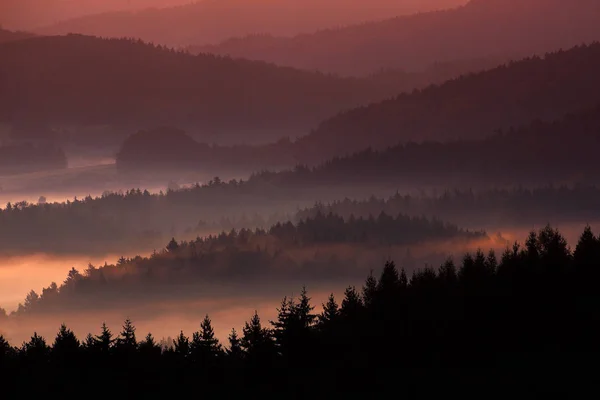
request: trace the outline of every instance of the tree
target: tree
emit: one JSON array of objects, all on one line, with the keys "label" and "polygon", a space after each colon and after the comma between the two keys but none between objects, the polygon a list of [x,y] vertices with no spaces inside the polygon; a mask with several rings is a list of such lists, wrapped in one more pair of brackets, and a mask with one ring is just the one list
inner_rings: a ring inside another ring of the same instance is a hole
[{"label": "tree", "polygon": [[190,342],[188,337],[184,335],[183,331],[181,331],[177,338],[173,340],[174,349],[175,353],[179,355],[182,358],[186,358],[189,356],[190,352]]},{"label": "tree", "polygon": [[574,265],[577,271],[584,276],[594,279],[597,274],[596,271],[600,269],[600,240],[594,235],[589,225],[585,227],[584,231],[580,237],[573,255]]},{"label": "tree", "polygon": [[364,284],[363,288],[363,298],[365,307],[369,308],[373,306],[375,299],[377,291],[377,281],[373,274],[372,269]]},{"label": "tree", "polygon": [[323,309],[322,313],[318,317],[318,325],[321,330],[327,329],[333,325],[337,320],[339,316],[339,307],[335,300],[333,293],[331,293],[328,298],[327,303],[323,304]]},{"label": "tree", "polygon": [[68,329],[66,325],[63,323],[60,328],[52,347],[52,354],[57,360],[62,361],[66,361],[73,360],[78,353],[80,349],[80,343],[72,330]]},{"label": "tree", "polygon": [[12,348],[9,343],[4,336],[0,334],[0,363],[10,357],[12,352]]},{"label": "tree", "polygon": [[271,332],[267,329],[262,327],[260,318],[256,310],[250,321],[245,323],[243,330],[243,335],[240,344],[245,351],[249,359],[253,361],[264,361],[271,358],[274,350]]},{"label": "tree", "polygon": [[84,340],[81,345],[83,349],[87,352],[95,352],[98,348],[98,342],[96,338],[90,333],[88,333],[88,334]]},{"label": "tree", "polygon": [[135,328],[131,320],[128,317],[124,322],[120,336],[117,340],[115,348],[122,352],[133,352],[137,350],[138,344],[136,339]]},{"label": "tree", "polygon": [[111,352],[116,339],[113,338],[113,335],[106,325],[106,323],[102,323],[102,330],[100,335],[96,336],[96,344],[102,354],[108,355]]},{"label": "tree", "polygon": [[169,253],[176,253],[179,248],[179,244],[177,242],[174,237],[173,237],[167,245],[166,248]]},{"label": "tree", "polygon": [[314,325],[317,315],[312,313],[314,306],[311,306],[310,302],[311,298],[307,296],[307,291],[305,286],[303,286],[297,306],[295,307],[294,311],[300,324],[300,327],[306,331]]},{"label": "tree", "polygon": [[228,357],[234,360],[240,360],[243,356],[243,351],[241,346],[241,342],[235,329],[233,328],[229,336],[228,335],[229,348],[225,351]]},{"label": "tree", "polygon": [[220,356],[222,349],[220,344],[214,333],[214,329],[212,327],[211,321],[208,315],[206,315],[201,324],[201,328],[200,332],[195,332],[193,335],[192,341],[190,345],[190,353],[195,361],[199,361],[211,363],[215,361]]},{"label": "tree", "polygon": [[355,288],[356,287],[351,286],[346,289],[344,294],[344,298],[341,305],[340,314],[345,319],[354,319],[358,317],[361,312],[363,307],[363,303]]},{"label": "tree", "polygon": [[24,342],[22,346],[21,351],[26,357],[34,362],[43,362],[47,360],[50,353],[50,349],[43,337],[38,335],[36,331],[31,338],[29,342]]},{"label": "tree", "polygon": [[143,341],[140,342],[139,346],[139,350],[141,354],[148,358],[155,358],[161,356],[161,348],[156,342],[152,334],[148,333]]}]

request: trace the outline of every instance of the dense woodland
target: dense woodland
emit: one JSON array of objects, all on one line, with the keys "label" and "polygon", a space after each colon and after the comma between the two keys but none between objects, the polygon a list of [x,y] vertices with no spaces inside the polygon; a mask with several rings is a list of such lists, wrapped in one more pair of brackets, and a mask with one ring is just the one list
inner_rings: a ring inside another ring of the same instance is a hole
[{"label": "dense woodland", "polygon": [[600,190],[597,186],[577,185],[572,187],[551,185],[532,188],[517,187],[509,189],[469,190],[446,190],[436,195],[413,195],[397,193],[387,198],[378,198],[374,196],[364,200],[359,200],[347,198],[329,203],[318,202],[313,206],[298,211],[294,218],[299,220],[311,217],[318,213],[325,214],[332,213],[344,218],[354,217],[366,217],[383,212],[390,215],[400,214],[433,216],[465,225],[485,226],[492,224],[499,226],[518,226],[575,221],[579,222],[600,220],[600,212],[598,208],[600,201]]},{"label": "dense woodland", "polygon": [[366,79],[342,79],[315,72],[307,72],[259,62],[232,59],[206,54],[196,56],[131,39],[103,39],[78,35],[39,37],[0,44],[0,121],[11,123],[26,119],[44,122],[52,126],[112,125],[137,130],[146,126],[174,125],[186,128],[192,127],[200,134],[237,134],[239,142],[252,142],[252,137],[241,133],[278,132],[272,137],[280,137],[288,132],[303,133],[323,119],[343,109],[390,96],[398,92],[393,86]]},{"label": "dense woodland", "polygon": [[[267,279],[272,282],[284,279],[305,277],[327,279],[332,277],[351,276],[356,272],[350,264],[345,264],[341,259],[336,263],[335,248],[349,246],[369,252],[392,247],[446,241],[467,242],[487,237],[485,232],[474,232],[463,230],[454,225],[424,218],[413,218],[402,215],[392,216],[382,213],[376,217],[344,219],[332,214],[319,214],[296,223],[278,223],[267,230],[260,229],[232,231],[188,241],[178,242],[173,238],[162,250],[147,257],[120,258],[116,264],[97,267],[91,265],[82,273],[72,268],[63,284],[59,286],[54,282],[39,295],[32,290],[14,315],[19,316],[72,308],[90,308],[127,299],[156,298],[162,294],[171,300],[178,295],[189,295],[186,290],[197,293],[197,284],[220,282],[242,282],[246,284]],[[319,250],[323,250],[332,256],[319,257]]]},{"label": "dense woodland", "polygon": [[[392,262],[388,262],[378,276],[369,275],[362,288],[348,287],[342,299],[331,298],[317,309],[304,288],[298,298],[283,298],[274,321],[261,320],[258,312],[251,316],[240,331],[233,330],[226,344],[216,338],[208,314],[201,323],[197,332],[182,332],[170,343],[160,343],[151,335],[136,331],[133,321],[126,320],[119,334],[104,325],[98,333],[78,337],[63,324],[55,338],[44,338],[34,333],[30,340],[20,345],[0,337],[0,363],[6,383],[2,389],[44,393],[50,388],[58,393],[74,393],[98,381],[92,370],[110,370],[110,379],[103,380],[101,391],[112,391],[127,388],[139,394],[170,394],[189,389],[190,379],[202,385],[202,393],[241,394],[253,390],[264,391],[269,398],[284,394],[299,397],[315,392],[337,394],[348,392],[382,393],[402,385],[402,391],[418,389],[419,394],[446,394],[460,386],[462,393],[495,387],[493,396],[518,389],[521,394],[537,394],[567,390],[572,394],[578,389],[568,384],[570,377],[561,371],[589,365],[600,353],[597,338],[600,332],[597,310],[600,303],[596,282],[600,277],[600,239],[587,227],[573,251],[558,231],[548,227],[532,233],[523,245],[516,244],[498,257],[493,253],[466,254],[459,263],[450,259],[437,269],[425,269],[408,276]],[[402,369],[392,381],[382,378],[381,370]],[[360,370],[360,380],[347,380],[354,375],[348,369]],[[557,373],[561,376],[556,384],[549,385],[548,378]],[[36,385],[24,385],[32,375],[36,376]]]},{"label": "dense woodland", "polygon": [[[411,186],[403,183],[417,183],[417,188],[426,188],[421,181],[402,176],[403,166],[397,167],[392,163],[406,164],[406,171],[411,165],[406,156],[427,172],[426,165],[417,155],[419,146],[414,145],[380,154],[369,152],[313,169],[299,167],[291,171],[258,173],[245,181],[232,180],[227,183],[217,178],[206,183],[153,194],[146,190],[132,189],[122,193],[108,192],[98,197],[88,197],[62,203],[13,203],[0,210],[0,254],[39,250],[61,253],[120,252],[130,249],[161,247],[164,241],[172,236],[189,238],[221,231],[262,228],[267,229],[278,222],[293,221],[315,216],[318,210],[348,218],[352,214],[366,218],[381,214],[437,217],[443,220],[478,228],[492,224],[522,225],[569,222],[585,223],[599,220],[597,205],[600,201],[600,189],[595,185],[584,184],[574,185],[544,184],[516,187],[510,178],[526,176],[525,171],[535,172],[540,164],[546,170],[539,170],[538,181],[543,182],[551,176],[551,182],[579,178],[595,178],[590,174],[596,170],[594,157],[551,165],[540,159],[541,164],[523,154],[526,165],[515,164],[513,170],[490,165],[499,172],[495,177],[485,167],[486,145],[447,162],[459,160],[466,164],[469,154],[481,159],[482,164],[460,169],[464,174],[476,171],[482,179],[486,173],[498,182],[506,181],[505,189],[496,183],[468,189],[469,185],[458,185],[452,190],[448,179],[435,194],[431,190],[416,195],[403,188],[389,200],[382,199],[402,188]],[[519,153],[506,148],[506,160]],[[440,161],[446,157],[442,147],[437,154]],[[582,147],[586,152],[594,152],[597,146]],[[569,151],[569,144],[562,143],[561,149]],[[577,167],[577,171],[568,176],[571,166]],[[554,152],[542,153],[544,157],[553,157]],[[556,174],[544,176],[542,171],[552,171]],[[442,176],[444,169],[441,165],[436,172]],[[367,199],[377,191],[379,198]]]},{"label": "dense woodland", "polygon": [[297,68],[338,73],[344,75],[366,75],[382,67],[399,68],[411,71],[421,70],[434,63],[476,58],[490,55],[498,57],[522,57],[562,48],[566,48],[599,39],[600,31],[597,22],[600,17],[600,11],[595,0],[571,0],[567,2],[559,0],[473,0],[465,6],[447,10],[403,16],[300,35],[291,38],[268,35],[254,35],[226,40],[222,44],[196,47],[192,50],[257,60],[263,60]]},{"label": "dense woodland", "polygon": [[[469,140],[410,142],[379,150],[367,149],[347,156],[324,160],[317,159],[319,152],[314,153],[304,147],[305,138],[292,142],[285,140],[266,146],[210,146],[196,142],[181,131],[165,128],[135,134],[126,140],[117,156],[117,165],[120,171],[179,169],[236,170],[244,169],[261,170],[296,165],[301,161],[309,161],[304,165],[317,165],[309,169],[300,166],[294,170],[277,173],[262,172],[258,177],[275,181],[278,185],[334,183],[349,182],[355,183],[384,182],[424,185],[438,185],[459,184],[476,185],[489,182],[499,185],[515,183],[532,184],[558,182],[586,182],[597,183],[599,165],[596,161],[595,150],[600,144],[600,107],[596,106],[590,109],[573,113],[553,122],[535,121],[518,128],[512,128]],[[490,157],[491,153],[503,155],[498,157]]]},{"label": "dense woodland", "polygon": [[600,66],[600,43],[547,54],[543,57],[531,57],[482,72],[465,76],[409,93],[403,93],[394,98],[343,112],[323,122],[312,132],[296,141],[300,154],[314,154],[313,159],[322,160],[336,154],[343,155],[362,150],[370,146],[379,149],[409,141],[468,139],[480,138],[491,135],[498,129],[507,130],[530,123],[535,120],[552,121],[570,113],[575,113],[597,107],[600,102],[600,82],[596,77],[596,72]]}]

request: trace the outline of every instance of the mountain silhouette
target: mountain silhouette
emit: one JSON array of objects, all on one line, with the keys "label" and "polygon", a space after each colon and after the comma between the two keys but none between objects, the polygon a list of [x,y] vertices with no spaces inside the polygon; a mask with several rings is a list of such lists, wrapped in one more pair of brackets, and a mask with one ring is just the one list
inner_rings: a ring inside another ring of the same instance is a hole
[{"label": "mountain silhouette", "polygon": [[206,0],[183,6],[161,9],[149,9],[132,12],[116,12],[91,15],[65,21],[39,30],[41,34],[55,34],[78,33],[106,37],[129,37],[140,38],[146,41],[174,46],[217,43],[230,37],[258,33],[268,33],[278,35],[291,35],[320,29],[417,12],[450,7],[466,2],[466,0],[378,0],[362,1],[340,0]]},{"label": "mountain silhouette", "polygon": [[233,38],[216,45],[190,47],[191,52],[206,52],[250,59],[262,60],[309,70],[317,70],[345,75],[360,75],[372,73],[381,68],[400,68],[411,71],[417,71],[437,62],[486,57],[498,57],[513,58],[565,48],[600,39],[600,8],[596,0],[474,0],[464,6],[453,9],[400,17],[286,38],[269,35],[255,35]]},{"label": "mountain silhouette", "polygon": [[102,39],[77,35],[41,37],[0,44],[0,120],[11,124],[25,119],[42,121],[53,126],[76,125],[114,125],[137,131],[141,128],[168,125],[181,127],[197,134],[229,134],[268,131],[279,137],[289,134],[303,134],[321,120],[343,109],[390,96],[396,89],[368,80],[344,79],[251,61],[240,61],[209,55],[196,56],[126,39]]},{"label": "mountain silhouette", "polygon": [[318,160],[359,151],[367,147],[382,148],[404,142],[433,140],[444,141],[459,139],[481,138],[492,134],[498,129],[507,129],[529,123],[536,119],[551,121],[571,112],[593,107],[600,103],[600,82],[597,78],[597,72],[600,67],[600,43],[547,54],[544,58],[532,57],[476,74],[472,74],[421,90],[402,94],[392,99],[347,111],[321,123],[318,128],[296,141],[297,151]]}]

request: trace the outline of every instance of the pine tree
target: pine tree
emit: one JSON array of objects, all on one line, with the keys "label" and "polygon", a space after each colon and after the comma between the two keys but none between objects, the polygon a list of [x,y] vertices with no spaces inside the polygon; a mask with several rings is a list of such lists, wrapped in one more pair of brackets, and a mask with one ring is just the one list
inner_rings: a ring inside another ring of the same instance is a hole
[{"label": "pine tree", "polygon": [[340,315],[347,319],[353,319],[357,317],[360,313],[363,307],[362,301],[355,288],[356,287],[351,286],[346,289],[344,294],[345,296],[342,302],[340,311]]},{"label": "pine tree", "polygon": [[318,317],[318,324],[320,329],[326,329],[334,324],[337,320],[339,316],[339,307],[335,300],[333,293],[331,293],[328,298],[327,303],[323,304],[323,309],[322,313]]},{"label": "pine tree", "polygon": [[274,351],[271,333],[268,329],[263,328],[257,312],[255,312],[250,321],[245,323],[243,330],[243,335],[240,344],[250,359],[257,360],[262,360],[270,358],[273,351]]},{"label": "pine tree", "polygon": [[80,348],[80,343],[72,330],[68,329],[66,325],[63,323],[60,328],[52,347],[52,353],[55,358],[65,361],[72,358],[79,352]]},{"label": "pine tree", "polygon": [[98,348],[98,343],[96,338],[90,333],[88,333],[82,344],[82,348],[87,352],[91,352],[96,351],[94,350]]},{"label": "pine tree", "polygon": [[0,334],[0,362],[4,361],[10,357],[12,352],[12,348],[9,343],[4,336]]},{"label": "pine tree", "polygon": [[100,335],[96,336],[96,344],[101,352],[104,354],[108,354],[111,352],[116,339],[113,338],[113,335],[104,322],[102,326],[102,331]]},{"label": "pine tree", "polygon": [[211,321],[208,315],[206,315],[201,324],[201,328],[199,332],[195,332],[190,346],[190,353],[195,361],[209,362],[213,362],[222,354],[222,348],[218,340],[215,336]]},{"label": "pine tree", "polygon": [[135,328],[133,325],[131,320],[128,317],[124,322],[120,336],[117,340],[116,344],[116,348],[121,351],[125,351],[132,352],[136,350],[138,346],[135,333]]},{"label": "pine tree", "polygon": [[27,358],[35,362],[42,362],[46,361],[50,353],[50,348],[47,344],[45,339],[37,334],[35,331],[34,334],[31,338],[29,342],[24,342],[21,351]]},{"label": "pine tree", "polygon": [[241,342],[235,329],[233,329],[228,337],[229,347],[226,351],[226,353],[230,358],[234,360],[240,360],[243,356],[243,351],[241,346]]},{"label": "pine tree", "polygon": [[140,353],[148,357],[156,357],[160,356],[161,352],[161,348],[156,342],[152,334],[148,333],[143,341],[139,345],[139,349]]},{"label": "pine tree", "polygon": [[300,327],[306,330],[310,328],[314,325],[317,315],[312,313],[314,306],[311,306],[310,302],[311,298],[307,296],[307,291],[305,286],[303,286],[298,303],[294,309],[294,313],[300,324]]},{"label": "pine tree", "polygon": [[373,306],[374,304],[377,291],[377,281],[373,274],[372,269],[364,284],[363,291],[362,290],[365,307],[369,308]]},{"label": "pine tree", "polygon": [[190,342],[188,337],[184,335],[183,331],[181,331],[177,338],[173,340],[174,350],[176,354],[183,358],[187,358],[189,356],[190,350]]}]

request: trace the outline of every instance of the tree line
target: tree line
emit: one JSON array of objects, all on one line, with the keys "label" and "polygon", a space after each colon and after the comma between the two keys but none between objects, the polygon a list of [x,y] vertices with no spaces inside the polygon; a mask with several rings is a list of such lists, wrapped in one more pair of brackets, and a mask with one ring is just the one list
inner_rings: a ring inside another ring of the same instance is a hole
[{"label": "tree line", "polygon": [[[233,329],[225,344],[216,339],[209,315],[204,318],[198,331],[191,334],[182,332],[170,343],[160,345],[150,333],[139,341],[133,322],[127,319],[117,336],[104,324],[99,334],[79,338],[63,324],[52,342],[34,333],[30,340],[17,347],[0,337],[0,362],[9,386],[24,382],[33,374],[41,381],[63,391],[85,387],[96,377],[88,373],[93,369],[111,371],[108,387],[146,391],[168,391],[192,378],[207,385],[209,391],[242,392],[249,387],[276,388],[304,392],[313,389],[334,390],[371,389],[379,383],[391,388],[395,383],[377,380],[378,371],[401,368],[409,374],[400,380],[422,373],[442,384],[461,375],[471,367],[484,368],[484,383],[495,382],[513,388],[512,374],[525,373],[530,391],[537,382],[530,375],[532,370],[584,364],[599,354],[600,322],[596,313],[600,302],[597,282],[600,277],[600,239],[587,226],[573,251],[558,230],[548,227],[530,234],[523,245],[516,243],[497,258],[494,252],[466,254],[458,264],[450,258],[436,270],[427,268],[415,272],[409,277],[391,261],[387,262],[377,277],[372,271],[361,288],[348,287],[340,301],[331,295],[318,313],[304,287],[298,298],[283,298],[274,321],[263,321],[256,311],[239,332]],[[360,370],[368,380],[354,383],[347,380],[348,376],[337,371]],[[433,390],[442,392],[449,387],[443,385]],[[233,379],[237,384],[220,387]]]},{"label": "tree line", "polygon": [[[269,229],[241,229],[179,242],[173,238],[162,250],[147,257],[136,256],[128,258],[122,257],[114,264],[99,266],[90,265],[81,272],[72,267],[61,286],[54,282],[40,292],[30,291],[14,313],[15,317],[73,308],[80,308],[136,294],[151,298],[161,292],[169,293],[173,290],[182,294],[187,290],[195,292],[198,288],[188,286],[194,283],[200,284],[221,279],[226,282],[255,282],[268,278],[272,280],[303,276],[312,278],[354,273],[350,265],[335,265],[333,261],[337,251],[335,245],[350,246],[371,251],[392,246],[414,245],[426,242],[457,240],[466,242],[486,237],[485,232],[463,230],[454,225],[437,220],[430,220],[399,215],[395,217],[382,213],[376,218],[351,217],[346,220],[331,213],[326,215],[320,214],[296,223],[277,223]],[[318,250],[332,246],[331,257],[324,261],[314,256],[294,256],[294,251],[301,249]]]},{"label": "tree line", "polygon": [[383,212],[392,215],[398,214],[435,216],[463,224],[467,221],[472,224],[545,224],[550,218],[553,222],[573,220],[594,220],[600,217],[597,206],[600,202],[600,190],[597,186],[581,184],[574,185],[547,185],[530,188],[521,186],[506,188],[480,189],[463,189],[445,190],[436,193],[408,194],[397,193],[387,198],[371,197],[360,200],[347,198],[328,203],[318,202],[311,206],[299,210],[293,217],[297,220],[313,216],[317,213],[333,213],[347,219],[352,215],[366,217]]}]

